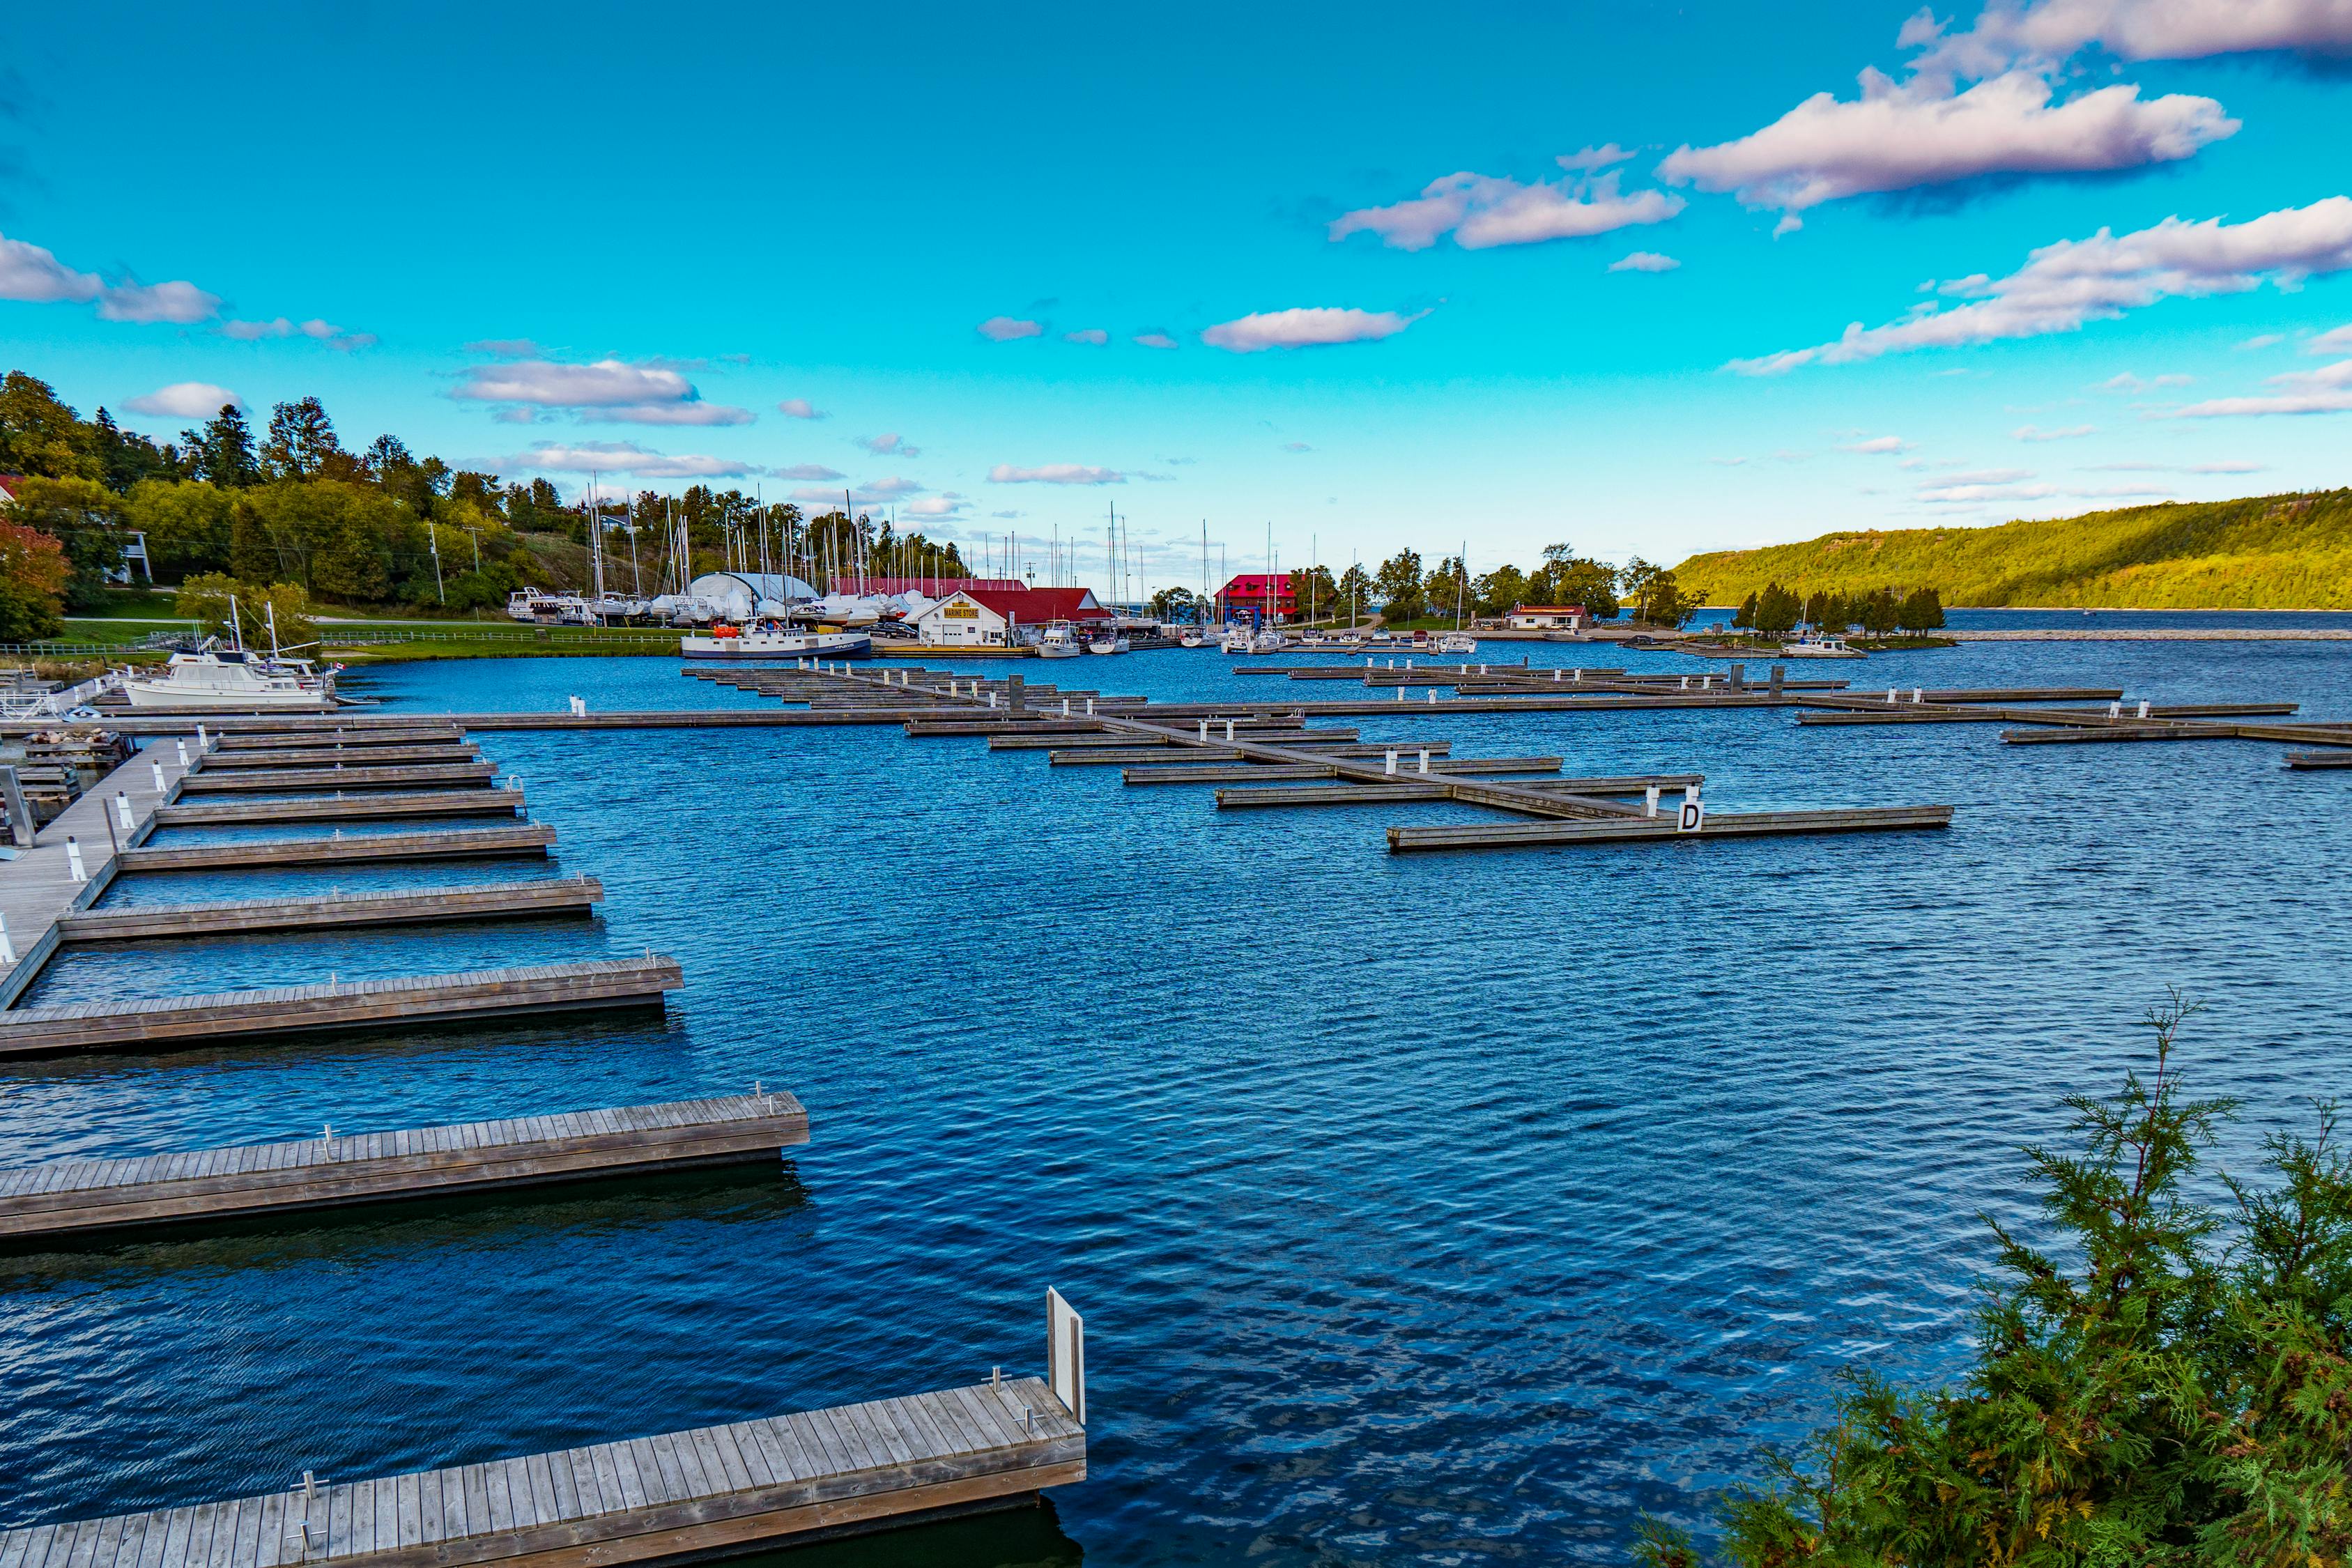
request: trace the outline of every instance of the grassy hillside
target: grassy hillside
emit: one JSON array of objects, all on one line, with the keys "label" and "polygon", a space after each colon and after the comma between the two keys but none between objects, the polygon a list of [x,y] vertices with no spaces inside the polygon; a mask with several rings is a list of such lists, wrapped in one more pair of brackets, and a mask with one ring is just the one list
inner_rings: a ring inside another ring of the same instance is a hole
[{"label": "grassy hillside", "polygon": [[1936,588],[1948,605],[2176,608],[2352,609],[2352,489],[2203,503],[2171,503],[1981,528],[1948,528],[1832,533],[1805,542],[1693,555],[1674,569],[1685,587],[1703,589],[1712,605],[1735,604],[1773,580],[1801,592]]}]

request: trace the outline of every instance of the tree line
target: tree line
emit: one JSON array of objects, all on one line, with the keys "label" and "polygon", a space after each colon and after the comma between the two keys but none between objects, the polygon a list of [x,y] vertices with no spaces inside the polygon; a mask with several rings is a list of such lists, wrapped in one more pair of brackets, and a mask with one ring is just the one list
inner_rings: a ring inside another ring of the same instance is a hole
[{"label": "tree line", "polygon": [[11,475],[16,500],[0,519],[0,643],[58,636],[63,614],[101,611],[133,536],[143,536],[150,575],[159,584],[222,577],[262,603],[274,584],[342,605],[464,613],[498,605],[524,584],[556,590],[584,586],[584,548],[593,526],[604,542],[608,589],[650,592],[670,574],[668,521],[683,517],[689,542],[684,575],[721,566],[757,570],[762,562],[820,584],[854,571],[968,575],[956,547],[841,510],[807,519],[798,507],[698,485],[672,499],[654,492],[568,504],[546,478],[503,482],[497,474],[457,468],[385,433],[357,451],[346,446],[317,397],[278,403],[258,432],[235,404],[167,444],[121,428],[103,406],[86,421],[35,375],[14,370],[0,379],[0,474]]},{"label": "tree line", "polygon": [[[1370,570],[1355,564],[1335,576],[1329,567],[1318,564],[1288,569],[1291,593],[1302,619],[1360,618],[1377,612],[1387,625],[1427,617],[1495,618],[1524,605],[1582,605],[1594,619],[1612,619],[1630,605],[1637,620],[1673,626],[1705,601],[1703,591],[1683,588],[1673,572],[1635,557],[1622,568],[1580,554],[1565,542],[1546,546],[1532,569],[1505,564],[1474,576],[1460,555],[1441,556],[1433,567],[1415,550],[1402,549]],[[1179,618],[1196,599],[1191,591],[1172,587],[1154,595],[1155,611],[1164,618]]]},{"label": "tree line", "polygon": [[1889,588],[1847,594],[1819,589],[1803,595],[1775,582],[1746,597],[1734,614],[1732,626],[1767,636],[1783,636],[1803,626],[1841,633],[1855,626],[1881,637],[1899,630],[1920,636],[1944,626],[1945,618],[1939,593],[1931,587],[1899,594]]}]

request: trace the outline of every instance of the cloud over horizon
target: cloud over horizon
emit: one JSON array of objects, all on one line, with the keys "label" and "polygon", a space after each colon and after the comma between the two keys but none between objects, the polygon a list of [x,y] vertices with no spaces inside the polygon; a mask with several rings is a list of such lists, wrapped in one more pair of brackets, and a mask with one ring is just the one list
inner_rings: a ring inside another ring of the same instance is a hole
[{"label": "cloud over horizon", "polygon": [[1410,316],[1392,311],[1369,311],[1353,308],[1297,308],[1277,311],[1254,313],[1210,327],[1202,333],[1204,343],[1238,353],[1378,341],[1397,334],[1429,313],[1426,310]]},{"label": "cloud over horizon", "polygon": [[609,358],[588,363],[563,363],[541,358],[468,366],[451,397],[504,405],[509,413],[535,408],[564,410],[584,422],[705,426],[747,425],[755,418],[750,410],[703,402],[694,385],[675,370]]},{"label": "cloud over horizon", "polygon": [[[1652,189],[1622,195],[1618,172],[1529,184],[1464,171],[1432,181],[1416,198],[1347,213],[1328,226],[1328,237],[1336,242],[1360,232],[1375,233],[1391,247],[1411,251],[1427,248],[1450,231],[1460,248],[1474,249],[1596,236],[1629,226],[1660,223],[1676,216],[1686,205],[1682,197]],[[1573,171],[1572,159],[1594,156],[1591,151],[1558,161]]]},{"label": "cloud over horizon", "polygon": [[246,406],[243,398],[230,389],[213,384],[191,381],[173,384],[126,401],[123,406],[131,413],[151,416],[210,419],[225,405]]},{"label": "cloud over horizon", "polygon": [[34,303],[94,303],[99,319],[118,322],[193,324],[213,319],[223,306],[223,299],[184,280],[144,286],[130,277],[111,283],[98,274],[68,268],[47,248],[0,235],[0,300]]},{"label": "cloud over horizon", "polygon": [[988,477],[994,483],[1037,483],[1059,485],[1098,485],[1126,482],[1126,476],[1118,470],[1066,463],[1055,463],[1032,467],[999,464],[992,468]]},{"label": "cloud over horizon", "polygon": [[1947,311],[1929,299],[1899,320],[1871,329],[1856,321],[1832,342],[1729,363],[1729,369],[1747,374],[1778,374],[1803,365],[1847,363],[1924,349],[1968,346],[2078,331],[2088,322],[2110,320],[2168,299],[2249,292],[2267,282],[2290,289],[2308,277],[2352,268],[2352,197],[2339,195],[2231,225],[2219,218],[2192,222],[2175,217],[2118,237],[2105,227],[2083,240],[2062,240],[2031,252],[2024,267],[1999,279],[1977,274],[1937,285],[1937,293],[1971,301]]},{"label": "cloud over horizon", "polygon": [[573,444],[544,442],[499,460],[500,470],[551,473],[624,474],[650,479],[745,477],[761,471],[756,466],[740,460],[700,455],[667,455],[644,448],[632,442],[589,441]]}]

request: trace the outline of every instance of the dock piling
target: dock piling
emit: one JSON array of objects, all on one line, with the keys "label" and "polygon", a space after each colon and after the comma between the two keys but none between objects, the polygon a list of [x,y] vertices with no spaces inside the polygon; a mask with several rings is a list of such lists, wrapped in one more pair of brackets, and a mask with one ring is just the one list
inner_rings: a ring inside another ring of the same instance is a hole
[{"label": "dock piling", "polygon": [[1659,784],[1652,784],[1645,788],[1645,816],[1652,817],[1657,816],[1661,792]]},{"label": "dock piling", "polygon": [[68,834],[66,842],[66,847],[70,879],[77,884],[86,883],[89,879],[79,846],[75,837]]}]

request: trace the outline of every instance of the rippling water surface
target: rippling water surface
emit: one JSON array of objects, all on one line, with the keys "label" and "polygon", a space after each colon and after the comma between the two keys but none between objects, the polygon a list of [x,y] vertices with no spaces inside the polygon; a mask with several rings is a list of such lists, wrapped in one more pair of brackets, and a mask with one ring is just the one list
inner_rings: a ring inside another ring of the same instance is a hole
[{"label": "rippling water surface", "polygon": [[[29,1002],[89,1001],[663,951],[683,961],[688,984],[664,1015],[577,1017],[9,1066],[0,1077],[0,1163],[223,1143],[789,1085],[812,1110],[814,1142],[776,1169],[394,1209],[0,1260],[0,1521],[15,1524],[453,1463],[924,1388],[1042,1363],[1042,1289],[1057,1284],[1088,1317],[1092,1479],[1034,1512],[814,1551],[793,1563],[1613,1562],[1645,1509],[1704,1523],[1706,1497],[1822,1415],[1842,1365],[1936,1380],[1964,1359],[1969,1284],[1989,1256],[1977,1214],[2026,1215],[2018,1144],[2058,1130],[2063,1091],[2109,1086],[2143,1048],[2131,1023],[2171,983],[2211,1001],[2187,1052],[2200,1088],[2248,1099],[2227,1157],[2346,1079],[2347,773],[2286,773],[2273,744],[2003,747],[1995,726],[1800,730],[1787,711],[1412,717],[1403,704],[1364,734],[1451,738],[1459,755],[1561,753],[1570,772],[1702,771],[1717,809],[1945,801],[1960,808],[1948,833],[1391,858],[1383,827],[1470,815],[1440,805],[1217,814],[1204,788],[1123,789],[1117,773],[877,728],[482,735],[560,837],[553,861],[135,877],[110,905],[588,872],[608,890],[601,919],[76,950],[55,963]],[[1873,658],[1857,683],[2119,685],[2163,702],[2282,697],[2345,718],[2352,647],[2327,644],[1998,644]],[[366,687],[408,710],[757,705],[653,659],[395,666]],[[1024,669],[1031,679],[1158,694],[1349,695],[1232,674],[1222,656],[1172,652]],[[1536,646],[1538,665],[1604,656]]]}]

